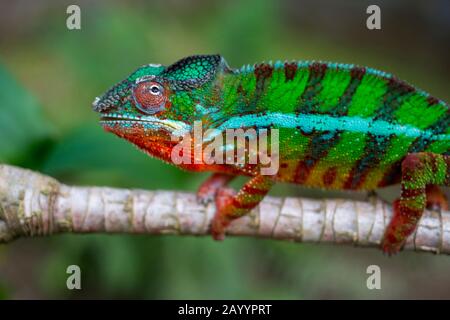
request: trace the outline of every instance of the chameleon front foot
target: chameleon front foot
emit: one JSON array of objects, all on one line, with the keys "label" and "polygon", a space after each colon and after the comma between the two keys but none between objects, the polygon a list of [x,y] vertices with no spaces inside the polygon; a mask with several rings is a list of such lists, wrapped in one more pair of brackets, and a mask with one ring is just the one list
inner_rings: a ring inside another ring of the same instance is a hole
[{"label": "chameleon front foot", "polygon": [[216,208],[216,213],[213,219],[211,227],[211,234],[214,240],[224,240],[225,236],[226,229],[232,220],[229,211],[232,207],[233,198],[235,197],[236,193],[233,189],[229,188],[222,188],[217,191],[215,200]]},{"label": "chameleon front foot", "polygon": [[214,201],[219,190],[227,185],[230,181],[234,179],[233,175],[224,174],[220,173],[214,173],[206,180],[202,184],[199,188],[197,192],[197,201],[200,203],[205,205]]},{"label": "chameleon front foot", "polygon": [[254,208],[259,204],[264,197],[269,191],[273,183],[270,177],[261,175],[259,176],[255,176],[245,183],[237,194],[233,189],[224,187],[219,189],[216,195],[216,213],[212,223],[211,230],[212,235],[215,240],[224,240],[226,229],[230,222],[249,213]]}]

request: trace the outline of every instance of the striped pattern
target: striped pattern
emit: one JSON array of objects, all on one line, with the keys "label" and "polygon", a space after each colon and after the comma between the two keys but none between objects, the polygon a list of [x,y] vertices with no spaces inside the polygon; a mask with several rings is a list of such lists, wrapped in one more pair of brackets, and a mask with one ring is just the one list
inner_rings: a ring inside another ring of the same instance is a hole
[{"label": "striped pattern", "polygon": [[298,163],[293,180],[295,182],[299,184],[308,184],[307,181],[309,177],[313,176],[311,173],[313,172],[317,165],[327,154],[330,150],[336,146],[339,142],[341,132],[337,131],[333,132],[321,131],[317,131],[311,135],[310,139],[310,143],[305,153],[306,156],[301,160]]},{"label": "striped pattern", "polygon": [[351,69],[349,74],[341,72],[343,74],[347,74],[346,81],[342,82],[340,81],[341,86],[338,87],[342,89],[342,93],[338,90],[335,94],[330,97],[325,96],[323,100],[328,102],[324,105],[329,107],[325,108],[325,110],[334,115],[339,116],[347,115],[350,104],[355,93],[357,89],[360,85],[364,75],[366,71],[365,68],[355,67]]},{"label": "striped pattern", "polygon": [[359,189],[366,185],[371,183],[372,181],[367,182],[367,177],[373,168],[376,168],[383,158],[388,145],[389,145],[392,136],[380,138],[376,136],[369,134],[367,137],[364,151],[361,156],[352,168],[349,176],[343,187],[345,189]]},{"label": "striped pattern", "polygon": [[312,112],[318,108],[319,104],[317,97],[323,89],[323,79],[326,73],[327,69],[327,64],[323,63],[315,62],[309,65],[309,77],[307,85],[300,99],[300,102],[298,106],[296,111],[306,113]]},{"label": "striped pattern", "polygon": [[[449,107],[443,102],[391,75],[374,69],[344,64],[317,62],[316,61],[263,63],[252,66],[247,65],[231,74],[224,76],[222,107],[220,113],[225,119],[221,122],[222,128],[237,126],[274,127],[280,129],[281,155],[286,167],[280,169],[279,180],[326,188],[345,189],[370,189],[397,182],[400,163],[408,153],[426,151],[446,154],[450,153]],[[410,128],[410,133],[395,130],[395,126]],[[391,129],[378,130],[383,123],[392,124]],[[299,119],[292,122],[282,115]],[[369,129],[365,131],[360,128],[367,125]],[[361,119],[366,119],[366,124],[362,124]],[[296,159],[298,164],[292,164]]]},{"label": "striped pattern", "polygon": [[266,176],[259,176],[254,177],[247,182],[235,196],[229,197],[225,206],[221,212],[222,215],[226,217],[226,219],[234,219],[239,217],[245,214],[250,210],[257,206],[260,202],[266,195],[269,191],[273,184],[273,180],[272,180]]}]

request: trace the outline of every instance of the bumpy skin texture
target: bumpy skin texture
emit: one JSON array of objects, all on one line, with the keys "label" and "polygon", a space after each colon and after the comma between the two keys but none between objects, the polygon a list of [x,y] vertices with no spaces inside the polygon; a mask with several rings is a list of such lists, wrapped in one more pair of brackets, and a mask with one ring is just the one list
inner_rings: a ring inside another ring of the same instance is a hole
[{"label": "bumpy skin texture", "polygon": [[[168,67],[157,65],[144,65],[93,102],[94,110],[101,114],[101,123],[105,129],[131,142],[149,154],[172,164],[171,152],[177,141],[172,141],[171,135],[181,136],[192,131],[194,121],[201,120],[204,130],[213,128],[222,131],[239,128],[279,128],[280,150],[279,172],[272,176],[261,176],[259,165],[179,164],[181,168],[193,171],[211,171],[215,173],[199,190],[199,200],[204,202],[215,198],[217,211],[212,227],[213,238],[222,239],[229,222],[246,214],[262,200],[275,182],[286,182],[327,189],[358,190],[370,190],[398,183],[402,186],[401,196],[394,204],[394,216],[386,231],[382,247],[386,253],[395,253],[400,250],[407,236],[413,232],[425,207],[447,207],[447,200],[437,186],[449,186],[450,150],[449,108],[447,104],[387,73],[368,68],[345,64],[316,62],[287,62],[263,63],[232,70],[220,55],[187,57]],[[237,193],[225,186],[236,175],[250,176],[249,181]]]}]

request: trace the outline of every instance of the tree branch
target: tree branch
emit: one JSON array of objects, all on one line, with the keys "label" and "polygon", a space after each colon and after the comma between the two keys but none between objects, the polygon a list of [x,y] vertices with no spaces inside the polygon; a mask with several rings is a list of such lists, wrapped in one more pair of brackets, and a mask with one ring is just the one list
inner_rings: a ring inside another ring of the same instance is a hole
[{"label": "tree branch", "polygon": [[[132,190],[101,187],[73,187],[62,184],[50,177],[31,171],[7,165],[0,165],[0,243],[5,243],[19,237],[41,236],[59,233],[124,233],[149,234],[209,235],[209,226],[215,210],[214,204],[204,205],[197,203],[195,195],[181,192]],[[351,200],[333,199],[314,200],[310,199],[267,197],[249,216],[236,220],[230,227],[228,234],[290,240],[300,242],[312,242],[346,244],[371,247],[379,245],[385,228],[391,217],[391,207],[380,200],[365,202]],[[426,212],[423,217],[415,234],[409,238],[405,249],[450,254],[450,212]]]}]

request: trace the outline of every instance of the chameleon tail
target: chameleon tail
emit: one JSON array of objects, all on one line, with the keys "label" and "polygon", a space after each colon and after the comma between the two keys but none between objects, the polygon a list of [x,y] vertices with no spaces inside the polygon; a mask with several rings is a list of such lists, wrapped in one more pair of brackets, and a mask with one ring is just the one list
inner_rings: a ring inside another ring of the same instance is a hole
[{"label": "chameleon tail", "polygon": [[406,156],[402,163],[401,193],[401,197],[394,202],[394,214],[391,221],[386,230],[382,246],[383,251],[389,254],[397,253],[401,249],[409,235],[413,233],[421,216],[426,207],[438,207],[444,209],[449,208],[445,196],[437,186],[450,186],[450,156],[424,152],[425,153],[413,153]]}]

